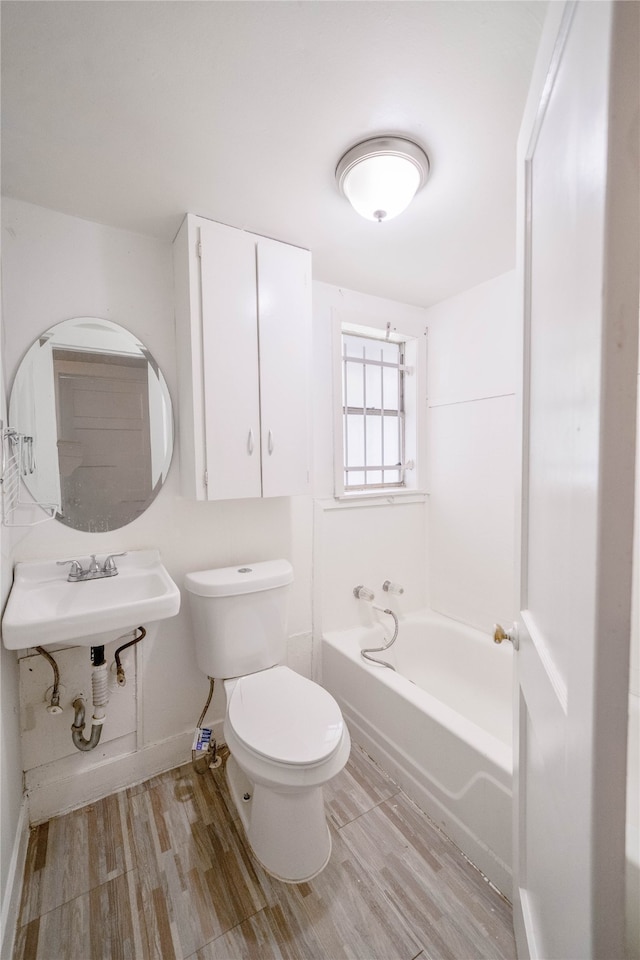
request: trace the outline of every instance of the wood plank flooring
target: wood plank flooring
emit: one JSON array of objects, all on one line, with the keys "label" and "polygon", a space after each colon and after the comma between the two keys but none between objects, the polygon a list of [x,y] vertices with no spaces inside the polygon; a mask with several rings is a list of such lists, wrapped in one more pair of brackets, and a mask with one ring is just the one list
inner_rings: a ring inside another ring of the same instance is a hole
[{"label": "wood plank flooring", "polygon": [[274,880],[253,860],[225,783],[223,769],[199,777],[188,764],[32,829],[14,960],[305,960],[510,960],[515,956],[510,907],[382,771],[355,745],[346,768],[324,791],[334,850],[328,867],[311,882],[293,886]]}]

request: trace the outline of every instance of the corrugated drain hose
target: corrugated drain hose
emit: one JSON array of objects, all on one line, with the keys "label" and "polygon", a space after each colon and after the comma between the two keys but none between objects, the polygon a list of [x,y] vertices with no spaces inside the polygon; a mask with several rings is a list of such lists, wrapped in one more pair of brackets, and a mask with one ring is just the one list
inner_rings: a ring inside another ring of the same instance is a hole
[{"label": "corrugated drain hose", "polygon": [[91,677],[92,683],[93,712],[91,733],[89,739],[85,739],[83,735],[85,724],[85,702],[80,696],[73,701],[75,715],[71,729],[73,742],[77,749],[83,752],[88,752],[96,747],[100,739],[105,718],[106,708],[109,701],[108,682],[108,669],[104,654],[104,646],[92,647],[93,664]]}]

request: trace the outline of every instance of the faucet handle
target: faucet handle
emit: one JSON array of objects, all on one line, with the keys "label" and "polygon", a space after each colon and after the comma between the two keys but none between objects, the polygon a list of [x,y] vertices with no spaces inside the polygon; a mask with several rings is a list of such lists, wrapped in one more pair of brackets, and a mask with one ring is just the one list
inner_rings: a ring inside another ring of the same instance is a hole
[{"label": "faucet handle", "polygon": [[81,563],[76,559],[69,559],[71,560],[56,561],[56,564],[63,566],[69,564],[70,568],[68,579],[71,580],[75,580],[81,578],[84,572]]},{"label": "faucet handle", "polygon": [[404,588],[400,584],[393,582],[389,580],[385,580],[381,588],[386,592],[397,595],[402,595],[404,592]]},{"label": "faucet handle", "polygon": [[359,585],[353,588],[353,593],[357,600],[358,599],[372,602],[375,597],[374,591],[363,585]]},{"label": "faucet handle", "polygon": [[123,552],[111,554],[107,556],[104,562],[103,568],[103,572],[107,573],[112,572],[117,572],[117,568],[113,558],[117,557],[126,556],[128,551]]}]

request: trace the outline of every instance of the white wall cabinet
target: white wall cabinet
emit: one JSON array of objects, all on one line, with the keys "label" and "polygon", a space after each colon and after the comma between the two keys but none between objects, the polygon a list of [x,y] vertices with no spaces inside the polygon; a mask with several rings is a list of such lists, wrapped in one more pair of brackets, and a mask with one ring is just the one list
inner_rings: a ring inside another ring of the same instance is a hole
[{"label": "white wall cabinet", "polygon": [[179,390],[179,430],[183,495],[210,500],[298,495],[310,492],[310,430],[311,257],[308,251],[188,214],[174,242],[174,264]]}]

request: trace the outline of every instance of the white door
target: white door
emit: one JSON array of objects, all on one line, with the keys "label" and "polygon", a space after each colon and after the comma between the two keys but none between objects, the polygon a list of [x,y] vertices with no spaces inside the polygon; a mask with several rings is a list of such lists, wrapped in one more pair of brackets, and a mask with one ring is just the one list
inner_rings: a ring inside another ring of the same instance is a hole
[{"label": "white door", "polygon": [[309,433],[310,405],[311,277],[311,256],[309,251],[269,239],[258,238],[258,290],[263,497],[304,495],[310,491],[310,437]]},{"label": "white door", "polygon": [[633,514],[634,434],[638,312],[638,130],[638,19],[639,3],[551,3],[519,141],[519,256],[524,304],[523,451],[519,645],[516,686],[515,835],[514,918],[520,958],[620,958],[624,956],[624,823]]},{"label": "white door", "polygon": [[209,220],[199,219],[201,251],[202,341],[207,483],[207,499],[236,499],[261,496],[260,429],[255,236]]}]

